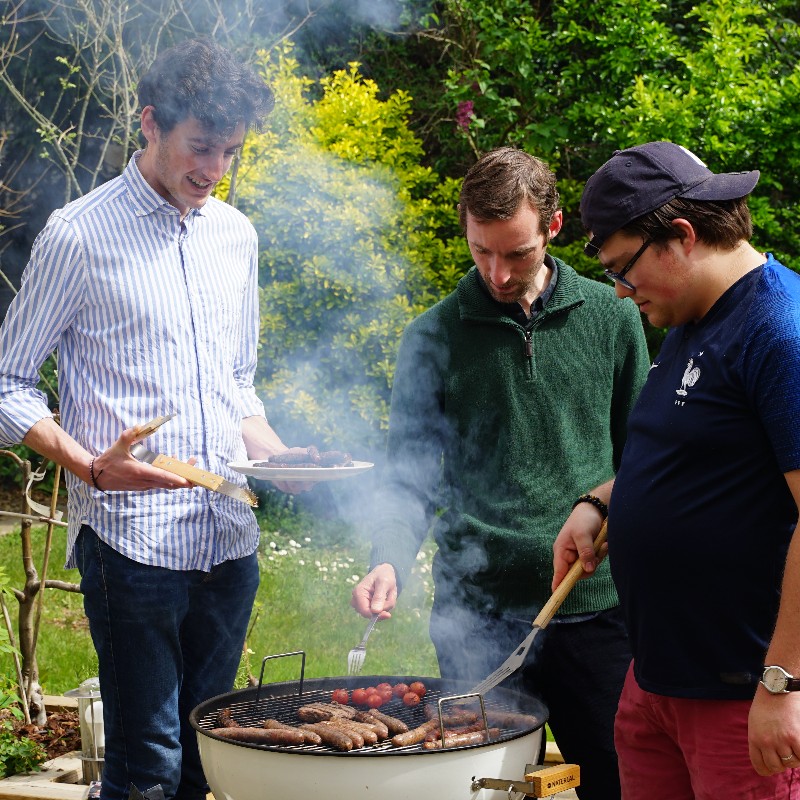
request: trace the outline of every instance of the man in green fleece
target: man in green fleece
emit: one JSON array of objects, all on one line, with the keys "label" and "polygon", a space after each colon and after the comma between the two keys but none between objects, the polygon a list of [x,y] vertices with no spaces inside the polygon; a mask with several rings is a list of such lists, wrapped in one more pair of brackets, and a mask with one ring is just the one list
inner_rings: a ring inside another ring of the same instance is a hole
[{"label": "man in green fleece", "polygon": [[[607,497],[583,494],[614,477],[625,441],[627,418],[647,374],[649,362],[641,321],[634,303],[617,301],[613,288],[579,276],[569,265],[547,254],[547,246],[563,225],[555,176],[545,163],[511,147],[486,153],[466,174],[460,197],[460,220],[476,265],[460,280],[455,291],[409,324],[400,344],[392,397],[386,470],[375,516],[371,571],[353,591],[352,604],[364,617],[376,613],[388,618],[432,523],[438,550],[434,562],[435,595],[430,627],[442,677],[478,683],[510,655],[530,630],[531,621],[550,594],[554,539],[569,515],[605,515]],[[579,582],[510,683],[543,699],[550,712],[550,725],[565,760],[581,765],[581,800],[620,798],[612,724],[630,654],[608,565],[603,562],[593,580]]]}]

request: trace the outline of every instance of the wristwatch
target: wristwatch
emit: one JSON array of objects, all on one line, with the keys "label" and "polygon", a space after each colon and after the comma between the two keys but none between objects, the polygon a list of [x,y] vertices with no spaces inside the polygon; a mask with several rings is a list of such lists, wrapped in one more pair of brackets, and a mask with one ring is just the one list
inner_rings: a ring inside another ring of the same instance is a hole
[{"label": "wristwatch", "polygon": [[800,678],[795,678],[780,666],[774,665],[767,665],[764,668],[760,682],[771,694],[778,694],[791,692],[800,690]]}]

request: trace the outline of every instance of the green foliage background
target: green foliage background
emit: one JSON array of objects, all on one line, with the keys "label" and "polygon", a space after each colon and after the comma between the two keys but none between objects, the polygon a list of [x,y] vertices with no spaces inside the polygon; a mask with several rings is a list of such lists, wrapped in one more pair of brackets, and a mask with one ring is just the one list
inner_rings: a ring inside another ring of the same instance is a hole
[{"label": "green foliage background", "polygon": [[260,234],[261,329],[258,386],[268,406],[271,421],[286,441],[314,441],[324,446],[359,450],[357,457],[377,457],[388,421],[388,403],[397,343],[407,322],[451,289],[471,262],[457,223],[458,181],[441,177],[422,163],[422,144],[409,128],[410,96],[401,89],[380,100],[376,83],[361,76],[356,63],[315,81],[301,75],[289,47],[263,56],[262,70],[278,96],[269,131],[249,139],[239,175],[239,202]]},{"label": "green foliage background", "polygon": [[[795,223],[800,196],[795,179],[800,165],[800,145],[795,134],[800,110],[800,68],[796,55],[800,46],[799,7],[788,0],[712,0],[700,3],[647,0],[594,3],[578,0],[549,4],[518,0],[449,0],[435,5],[442,13],[420,18],[420,23],[450,42],[450,57],[441,101],[453,114],[459,103],[474,103],[474,119],[462,139],[473,156],[498,145],[515,144],[549,161],[558,173],[568,223],[565,239],[582,239],[577,208],[583,183],[616,149],[652,140],[667,139],[691,148],[716,172],[760,168],[763,174],[752,201],[757,243],[792,264],[800,254],[800,241]],[[592,273],[592,266],[577,248],[570,248],[568,260],[580,269]]]},{"label": "green foliage background", "polygon": [[[800,240],[795,222],[800,200],[798,124],[800,120],[800,6],[793,0],[613,0],[601,3],[584,0],[386,0],[368,7],[346,0],[315,0],[304,23],[292,27],[294,46],[285,38],[279,14],[260,13],[256,27],[219,28],[216,35],[249,59],[257,50],[264,78],[274,85],[278,101],[267,132],[250,137],[237,178],[238,203],[260,230],[262,323],[258,386],[274,426],[289,443],[349,449],[362,459],[379,460],[383,447],[396,348],[405,323],[450,291],[471,262],[457,224],[456,207],[460,179],[480,154],[500,145],[513,144],[547,160],[557,172],[566,220],[553,251],[585,275],[601,279],[598,263],[584,256],[578,201],[586,178],[618,148],[655,139],[669,139],[691,148],[716,172],[759,168],[763,175],[751,199],[757,247],[770,250],[790,266],[800,263]],[[22,85],[44,97],[53,74],[81,86],[80,60],[44,28],[32,32],[31,50],[42,57],[8,64]],[[184,30],[170,21],[164,32],[163,44],[213,28],[206,0],[184,0],[196,27]],[[6,104],[12,142],[23,143],[39,137],[42,150],[52,162],[54,145]],[[85,109],[93,125],[102,127],[103,109],[130,91],[126,86],[104,84],[104,103],[93,96]],[[88,137],[75,161],[87,167],[97,160]],[[129,15],[122,36],[136,42],[136,15]],[[654,351],[664,332],[647,329]],[[135,144],[119,142],[127,153]]]},{"label": "green foliage background", "polygon": [[[689,146],[715,171],[761,168],[762,178],[751,199],[756,244],[794,266],[800,254],[797,226],[799,146],[796,136],[800,82],[798,8],[787,1],[713,0],[697,4],[654,0],[542,4],[525,0],[445,0],[437,3],[404,2],[410,27],[401,37],[378,31],[359,43],[362,60],[311,79],[288,48],[263,54],[261,67],[279,97],[269,132],[250,140],[241,177],[241,204],[261,233],[262,329],[259,387],[276,425],[294,444],[313,439],[326,446],[355,448],[362,458],[378,459],[383,445],[396,346],[405,322],[450,291],[472,262],[457,226],[456,207],[460,177],[480,154],[494,147],[513,144],[547,160],[558,173],[566,224],[553,251],[587,276],[600,278],[598,263],[584,256],[578,206],[583,183],[617,148],[663,138]],[[457,114],[468,103],[473,111],[468,125],[457,124]],[[664,332],[647,329],[654,351]]]}]

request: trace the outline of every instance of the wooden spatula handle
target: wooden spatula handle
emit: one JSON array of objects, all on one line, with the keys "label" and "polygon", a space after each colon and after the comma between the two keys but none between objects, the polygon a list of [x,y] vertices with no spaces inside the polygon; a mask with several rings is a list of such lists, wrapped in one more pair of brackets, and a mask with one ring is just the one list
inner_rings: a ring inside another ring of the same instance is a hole
[{"label": "wooden spatula handle", "polygon": [[[584,572],[582,563],[579,558],[573,564],[533,622],[533,626],[542,628],[547,625],[558,610],[566,597]],[[604,520],[601,528],[594,542],[594,549],[597,554],[602,544],[607,540],[607,524]]]},{"label": "wooden spatula handle", "polygon": [[152,462],[153,466],[158,467],[167,471],[185,478],[195,484],[211,490],[215,490],[222,484],[225,479],[221,476],[207,472],[185,462],[163,455],[157,455]]},{"label": "wooden spatula handle", "polygon": [[150,436],[166,422],[172,419],[176,415],[172,414],[156,417],[136,427],[136,440],[138,441]]}]

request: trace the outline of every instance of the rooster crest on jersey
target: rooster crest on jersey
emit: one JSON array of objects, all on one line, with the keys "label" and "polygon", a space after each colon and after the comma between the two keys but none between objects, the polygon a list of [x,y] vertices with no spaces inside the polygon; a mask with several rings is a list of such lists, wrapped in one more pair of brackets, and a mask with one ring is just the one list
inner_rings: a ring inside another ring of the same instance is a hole
[{"label": "rooster crest on jersey", "polygon": [[701,372],[700,368],[698,366],[694,366],[693,358],[690,358],[682,378],[681,388],[677,389],[675,393],[684,398],[687,394],[686,387],[692,387],[699,379]]}]

